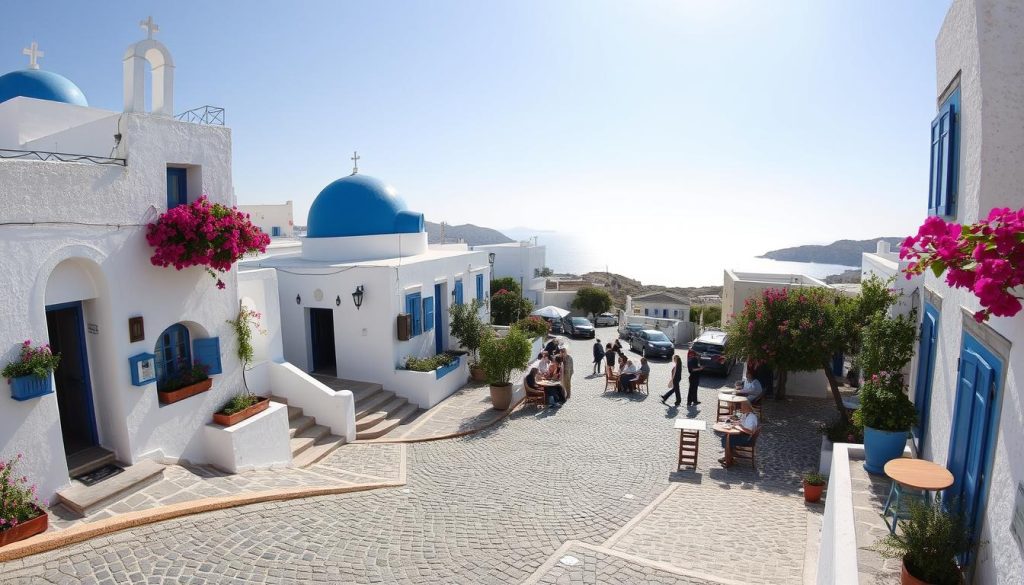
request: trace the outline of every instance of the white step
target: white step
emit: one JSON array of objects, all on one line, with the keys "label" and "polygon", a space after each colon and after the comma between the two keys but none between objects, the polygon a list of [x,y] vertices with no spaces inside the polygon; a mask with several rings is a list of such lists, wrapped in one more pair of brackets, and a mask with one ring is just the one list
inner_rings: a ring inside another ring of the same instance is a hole
[{"label": "white step", "polygon": [[383,420],[387,418],[391,418],[391,414],[397,410],[408,404],[407,398],[395,397],[381,406],[375,411],[366,413],[357,418],[357,431],[371,427]]},{"label": "white step", "polygon": [[290,444],[292,452],[293,458],[314,445],[316,441],[330,433],[330,429],[322,425],[312,425],[298,434],[294,437],[290,439]]},{"label": "white step", "polygon": [[361,417],[367,414],[375,411],[388,402],[394,397],[394,393],[390,391],[386,391],[380,390],[361,401],[355,403],[355,417],[357,420]]},{"label": "white step", "polygon": [[145,486],[158,481],[162,478],[165,466],[152,460],[143,460],[138,463],[124,468],[124,471],[91,486],[87,486],[74,480],[71,487],[57,493],[58,499],[64,506],[82,516],[86,515],[107,504],[124,497]]},{"label": "white step", "polygon": [[333,434],[327,434],[308,447],[296,456],[293,456],[293,466],[301,468],[307,466],[320,460],[345,443],[344,438]]},{"label": "white step", "polygon": [[299,416],[292,418],[289,422],[289,437],[293,438],[298,434],[314,425],[315,423],[315,418],[299,414]]}]

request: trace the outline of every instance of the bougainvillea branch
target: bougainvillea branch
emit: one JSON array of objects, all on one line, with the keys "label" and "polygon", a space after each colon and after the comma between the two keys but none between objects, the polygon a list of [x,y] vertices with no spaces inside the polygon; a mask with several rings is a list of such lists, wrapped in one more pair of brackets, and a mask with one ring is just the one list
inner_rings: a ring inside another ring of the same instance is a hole
[{"label": "bougainvillea branch", "polygon": [[195,202],[170,209],[147,227],[146,240],[155,250],[151,258],[152,265],[164,267],[173,266],[178,270],[194,266],[203,266],[216,281],[218,288],[222,289],[226,286],[217,274],[229,271],[232,265],[248,253],[263,253],[271,239],[249,220],[249,216],[232,207],[210,203],[205,194]]},{"label": "bougainvillea branch", "polygon": [[1010,317],[1016,315],[1022,307],[1019,287],[1024,283],[1024,209],[1014,211],[1008,208],[994,208],[984,221],[966,225],[948,222],[939,217],[930,217],[921,225],[916,236],[910,236],[902,244],[900,258],[911,260],[905,272],[908,279],[929,269],[938,277],[945,273],[945,282],[951,287],[971,290],[979,300],[983,308],[974,314],[975,321],[984,322],[992,315]]}]

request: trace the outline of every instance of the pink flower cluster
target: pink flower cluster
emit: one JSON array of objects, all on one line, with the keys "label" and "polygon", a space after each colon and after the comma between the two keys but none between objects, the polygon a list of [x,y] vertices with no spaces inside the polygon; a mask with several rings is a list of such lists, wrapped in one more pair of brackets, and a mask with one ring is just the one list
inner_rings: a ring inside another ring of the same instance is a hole
[{"label": "pink flower cluster", "polygon": [[901,247],[900,257],[911,261],[906,270],[906,278],[922,273],[930,268],[937,277],[946,272],[945,281],[949,286],[971,290],[984,308],[974,314],[975,321],[984,322],[992,315],[1009,317],[1020,313],[1022,297],[1010,291],[1024,284],[1024,209],[1014,211],[1008,208],[996,208],[991,210],[986,220],[967,225],[948,222],[939,217],[929,217],[919,228],[917,235],[906,238]]},{"label": "pink flower cluster", "polygon": [[195,202],[170,209],[147,227],[146,240],[156,250],[151,258],[152,265],[164,267],[173,266],[178,270],[194,266],[204,266],[209,274],[217,281],[217,287],[222,289],[226,286],[214,271],[222,273],[229,271],[232,265],[248,253],[265,251],[271,239],[249,220],[249,215],[242,213],[233,207],[229,208],[221,204],[211,204],[205,195]]}]

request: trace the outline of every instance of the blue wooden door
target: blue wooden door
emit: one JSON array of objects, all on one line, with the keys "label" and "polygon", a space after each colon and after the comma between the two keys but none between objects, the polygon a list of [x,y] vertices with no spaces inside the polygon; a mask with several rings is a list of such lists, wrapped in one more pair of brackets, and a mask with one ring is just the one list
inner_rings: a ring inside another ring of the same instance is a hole
[{"label": "blue wooden door", "polygon": [[[947,491],[946,500],[963,514],[970,537],[975,541],[979,535],[987,490],[987,475],[994,444],[995,414],[993,407],[995,401],[1000,364],[994,355],[966,333],[961,353],[950,449],[947,465],[954,477],[954,485]],[[967,564],[971,561],[969,556],[961,562]]]},{"label": "blue wooden door", "polygon": [[444,351],[443,342],[442,317],[442,298],[443,300],[442,287],[440,284],[434,284],[434,318],[435,322],[434,326],[435,336],[435,353],[441,353]]},{"label": "blue wooden door", "polygon": [[166,172],[167,182],[167,208],[171,209],[179,205],[183,205],[187,203],[187,173],[186,169],[180,168],[167,168]]},{"label": "blue wooden door", "polygon": [[917,441],[917,449],[919,454],[923,449],[928,420],[938,332],[938,312],[931,304],[926,304],[921,327],[918,352],[918,364],[915,387],[914,400],[915,406],[918,416],[918,423],[914,430],[914,435]]}]

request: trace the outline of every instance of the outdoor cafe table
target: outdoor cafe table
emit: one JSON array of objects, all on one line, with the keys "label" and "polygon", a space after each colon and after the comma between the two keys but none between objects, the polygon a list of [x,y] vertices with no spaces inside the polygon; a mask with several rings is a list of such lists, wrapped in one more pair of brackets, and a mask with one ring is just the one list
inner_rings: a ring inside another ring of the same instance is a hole
[{"label": "outdoor cafe table", "polygon": [[727,436],[725,447],[725,461],[724,465],[727,467],[731,466],[733,462],[729,438],[743,433],[743,432],[738,424],[732,424],[724,422],[716,422],[712,428],[715,432],[722,433]]},{"label": "outdoor cafe table", "polygon": [[951,486],[954,482],[953,476],[949,470],[942,466],[926,460],[900,457],[889,461],[884,467],[885,474],[893,480],[890,491],[883,512],[883,516],[888,524],[888,515],[891,509],[893,517],[889,532],[894,533],[899,517],[904,512],[901,508],[900,501],[905,488],[920,490],[925,494],[930,491],[941,491]]},{"label": "outdoor cafe table", "polygon": [[677,465],[677,470],[684,465],[689,465],[696,469],[699,444],[699,433],[707,428],[706,422],[702,420],[684,418],[675,420],[674,428],[680,431],[678,464]]},{"label": "outdoor cafe table", "polygon": [[741,403],[748,400],[745,396],[727,393],[719,393],[718,397],[719,407],[719,415],[732,415],[738,408]]}]

